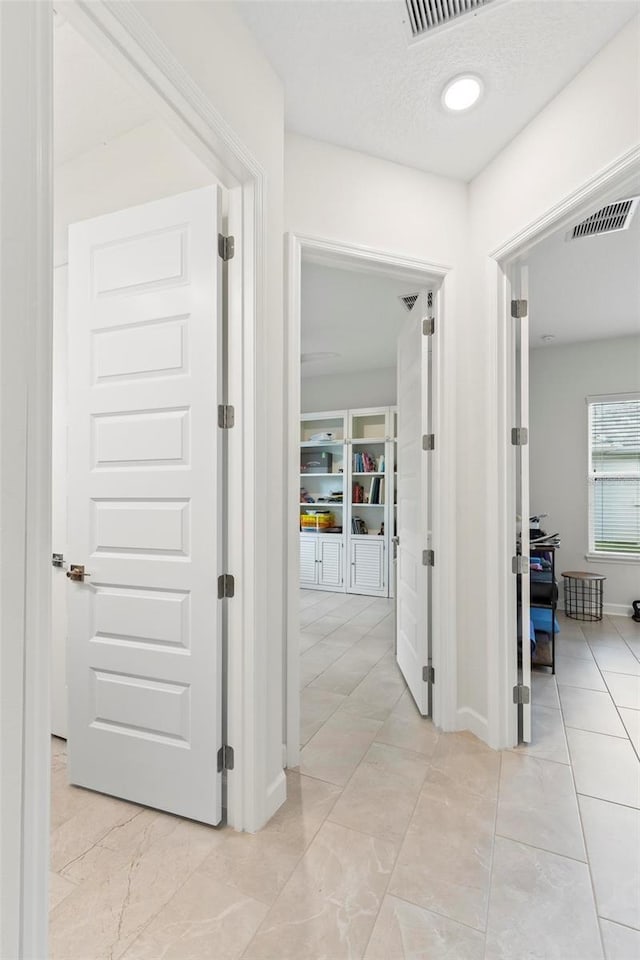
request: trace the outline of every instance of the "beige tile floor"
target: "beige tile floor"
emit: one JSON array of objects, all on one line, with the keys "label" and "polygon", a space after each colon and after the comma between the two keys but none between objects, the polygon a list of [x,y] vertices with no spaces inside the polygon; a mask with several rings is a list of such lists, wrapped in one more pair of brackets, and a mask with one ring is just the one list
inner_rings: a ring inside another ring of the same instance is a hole
[{"label": "beige tile floor", "polygon": [[640,767],[637,756],[640,723],[640,627],[618,618],[587,626],[562,619],[557,680],[541,669],[533,679],[534,739],[530,746],[498,754],[467,734],[440,734],[417,714],[394,662],[392,604],[386,600],[302,591],[302,752],[300,769],[288,772],[288,801],[264,830],[254,836],[211,828],[66,785],[64,742],[54,740],[50,956],[54,960],[221,960],[244,957],[259,960],[407,960],[591,960],[640,960]]}]

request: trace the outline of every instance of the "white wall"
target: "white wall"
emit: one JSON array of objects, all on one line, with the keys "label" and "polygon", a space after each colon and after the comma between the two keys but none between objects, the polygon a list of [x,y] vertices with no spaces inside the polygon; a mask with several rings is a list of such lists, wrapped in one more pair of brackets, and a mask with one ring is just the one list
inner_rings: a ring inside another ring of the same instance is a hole
[{"label": "white wall", "polygon": [[584,557],[588,550],[587,419],[586,396],[640,391],[640,336],[547,347],[533,350],[530,356],[530,457],[531,511],[550,514],[543,527],[549,532],[558,531],[563,540],[558,556],[559,570],[588,570],[606,575],[605,603],[631,609],[631,601],[640,597],[640,563],[588,561]]},{"label": "white wall", "polygon": [[[441,389],[448,395],[444,413],[452,419],[446,426],[439,447],[443,489],[454,488],[454,459],[456,351],[453,345],[456,327],[461,323],[466,289],[460,278],[465,266],[468,226],[467,187],[464,183],[434,175],[290,133],[285,140],[285,230],[297,234],[359,246],[449,267],[443,324],[440,330],[445,366],[440,378]],[[455,619],[457,606],[453,598],[455,576],[450,551],[441,564],[438,574],[444,586],[441,593],[451,623]],[[442,501],[445,525],[452,542],[456,507],[453,497]],[[442,704],[449,713],[438,718],[449,730],[457,723],[455,706],[450,709],[448,692],[436,705],[437,712]],[[455,628],[435,639],[445,650],[443,656],[455,660],[455,645],[451,636]],[[442,677],[456,672],[443,667]],[[466,717],[462,717],[461,724],[466,727]]]},{"label": "white wall", "polygon": [[459,267],[464,248],[467,207],[467,187],[461,182],[430,174],[288,132],[285,141],[285,230],[321,238],[364,245],[375,249]]},{"label": "white wall", "polygon": [[252,629],[257,639],[255,662],[245,664],[243,682],[252,734],[245,744],[234,744],[239,755],[241,750],[254,772],[258,786],[255,806],[248,796],[244,822],[259,827],[282,801],[286,784],[282,768],[283,692],[282,654],[284,591],[283,409],[284,405],[283,350],[284,341],[282,212],[283,202],[284,97],[280,81],[231,4],[145,0],[134,5],[227,123],[263,173],[264,228],[256,243],[266,256],[256,305],[255,384],[248,384],[247,402],[252,402],[257,438],[244,450],[249,463],[255,463],[255,481],[270,509],[256,511],[254,527],[255,552],[250,558],[246,582],[238,588],[252,591]]},{"label": "white wall", "polygon": [[69,224],[110,212],[211,184],[215,179],[211,171],[162,123],[151,121],[55,167],[54,183],[55,196],[54,209],[54,264],[58,266],[67,262],[67,232]]},{"label": "white wall", "polygon": [[313,377],[303,377],[301,383],[301,410],[305,413],[337,409],[354,409],[362,407],[383,406],[395,406],[397,399],[397,379],[395,367],[376,370],[355,372],[351,374],[330,374]]},{"label": "white wall", "polygon": [[515,237],[619,158],[640,147],[640,100],[639,39],[640,18],[635,18],[487,167],[470,185],[470,262],[466,282],[473,305],[458,326],[458,462],[468,464],[468,470],[458,469],[458,584],[465,603],[460,606],[458,632],[461,663],[466,665],[459,673],[459,702],[472,704],[478,719],[478,731],[486,720],[488,739],[495,746],[509,745],[507,726],[511,713],[505,697],[511,679],[505,674],[504,638],[498,618],[503,595],[504,575],[497,531],[503,506],[498,463],[504,437],[499,435],[499,366],[496,298],[498,278],[492,252]]}]

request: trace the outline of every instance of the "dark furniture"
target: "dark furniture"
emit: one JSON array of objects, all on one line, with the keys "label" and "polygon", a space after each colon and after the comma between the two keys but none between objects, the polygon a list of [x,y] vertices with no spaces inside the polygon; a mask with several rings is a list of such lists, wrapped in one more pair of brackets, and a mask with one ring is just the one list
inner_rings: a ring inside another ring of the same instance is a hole
[{"label": "dark furniture", "polygon": [[[545,644],[536,642],[536,649],[532,661],[535,666],[548,666],[555,675],[555,640],[557,632],[556,615],[558,600],[558,584],[556,578],[555,564],[556,544],[542,544],[538,546],[534,544],[530,547],[531,562],[535,563],[535,557],[545,561],[543,570],[530,569],[529,577],[530,583],[530,599],[531,617],[537,633],[545,633],[549,635],[549,654],[545,657],[541,657]],[[533,611],[541,611],[538,615]],[[542,611],[548,611],[545,615]]]}]

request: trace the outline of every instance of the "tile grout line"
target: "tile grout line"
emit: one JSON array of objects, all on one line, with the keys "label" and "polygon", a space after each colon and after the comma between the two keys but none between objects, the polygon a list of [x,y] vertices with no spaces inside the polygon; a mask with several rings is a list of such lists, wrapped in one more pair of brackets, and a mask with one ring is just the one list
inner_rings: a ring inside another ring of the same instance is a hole
[{"label": "tile grout line", "polygon": [[599,921],[598,904],[596,894],[594,879],[582,814],[580,806],[571,751],[566,733],[565,717],[561,699],[559,696],[561,717],[567,743],[567,749],[570,763],[569,763],[575,798],[578,817],[586,858],[586,862],[592,896],[593,904],[599,935],[601,949],[603,958],[606,957],[604,940],[601,925]]},{"label": "tile grout line", "polygon": [[485,913],[485,936],[484,955],[486,959],[487,943],[487,938],[489,930],[489,920],[491,907],[494,873],[496,837],[499,836],[497,829],[498,816],[500,801],[500,793],[502,778],[502,771],[503,751],[500,751],[500,760],[498,774],[498,785],[495,804],[495,809],[489,871],[487,903]]},{"label": "tile grout line", "polygon": [[[426,782],[431,765],[430,761],[427,765],[420,789],[417,794],[416,799],[405,829],[402,839],[398,842],[396,855],[393,862],[385,888],[381,895],[379,907],[363,952],[364,957],[368,949],[386,896],[393,896],[388,891],[403,847],[412,822],[415,815],[422,791]],[[420,906],[415,903],[414,906]],[[405,901],[410,903],[412,901]]]},{"label": "tile grout line", "polygon": [[[370,748],[371,743],[365,752],[365,753],[352,772],[350,776],[344,785],[335,784],[331,781],[321,780],[323,779],[303,772],[298,766],[299,776],[308,777],[317,781],[323,783],[336,787],[340,791],[336,796],[334,801],[324,818],[318,826],[309,843],[305,848],[296,862],[292,870],[287,879],[282,885],[272,904],[268,905],[268,911],[249,942],[244,948],[242,956],[245,956],[247,951],[258,935],[263,926],[266,922],[270,913],[277,902],[288,883],[310,848],[313,842],[324,825],[328,823],[335,823],[329,819],[330,816],[354,775],[362,763],[366,754]],[[386,891],[391,878],[392,868],[385,890],[381,897],[380,906],[372,925],[370,937],[372,934],[380,912]],[[342,706],[341,702],[327,719],[323,722],[318,730],[308,742],[310,742],[324,727],[334,714]],[[365,832],[350,827],[342,829],[351,829],[355,832],[370,839],[381,839]],[[394,867],[402,844],[404,840],[404,835],[402,841],[399,842],[397,846],[398,851],[394,860]],[[367,673],[363,679],[366,679],[377,664],[377,661]],[[309,686],[309,683],[302,688],[301,693],[302,695],[302,690]],[[348,699],[349,695],[345,695],[345,699]],[[340,824],[336,824],[337,826],[341,826]],[[368,945],[369,939],[366,944]]]}]

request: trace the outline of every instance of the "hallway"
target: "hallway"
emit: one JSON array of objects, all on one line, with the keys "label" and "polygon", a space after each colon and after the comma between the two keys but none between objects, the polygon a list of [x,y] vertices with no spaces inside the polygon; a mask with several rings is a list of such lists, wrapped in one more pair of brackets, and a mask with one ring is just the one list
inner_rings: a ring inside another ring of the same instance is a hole
[{"label": "hallway", "polygon": [[289,800],[263,831],[253,836],[197,824],[65,785],[65,744],[54,740],[53,786],[51,954],[54,960],[234,958],[312,960],[341,958],[487,960],[553,957],[559,960],[636,960],[640,953],[640,767],[638,763],[640,707],[640,628],[621,617],[588,626],[561,619],[557,680],[539,670],[534,679],[534,744],[498,755],[468,734],[441,735],[416,713],[393,659],[392,601],[303,590],[301,594],[302,753],[300,770],[288,772]]}]

